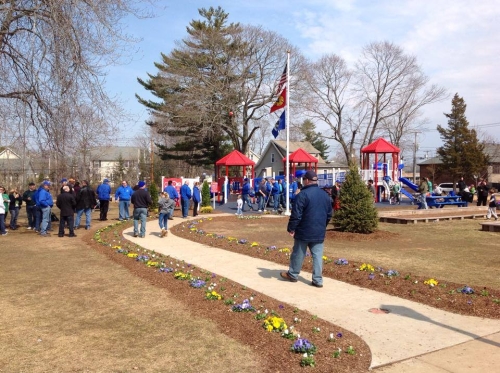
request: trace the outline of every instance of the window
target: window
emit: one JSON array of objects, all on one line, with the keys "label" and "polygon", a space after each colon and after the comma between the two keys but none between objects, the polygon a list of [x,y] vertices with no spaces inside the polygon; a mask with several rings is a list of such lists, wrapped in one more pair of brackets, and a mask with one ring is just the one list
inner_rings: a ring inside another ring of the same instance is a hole
[{"label": "window", "polygon": [[275,161],[275,154],[273,153],[271,153],[271,162],[274,163]]},{"label": "window", "polygon": [[93,161],[93,168],[100,168],[101,166],[101,161]]},{"label": "window", "polygon": [[492,165],[492,173],[496,174],[500,174],[500,164],[496,164]]}]

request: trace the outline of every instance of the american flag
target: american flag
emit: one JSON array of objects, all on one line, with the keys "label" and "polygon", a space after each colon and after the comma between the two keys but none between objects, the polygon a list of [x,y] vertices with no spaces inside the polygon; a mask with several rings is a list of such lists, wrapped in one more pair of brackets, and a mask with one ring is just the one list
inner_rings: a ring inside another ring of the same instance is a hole
[{"label": "american flag", "polygon": [[282,74],[279,81],[277,88],[276,94],[279,95],[287,82],[287,65],[286,63]]}]

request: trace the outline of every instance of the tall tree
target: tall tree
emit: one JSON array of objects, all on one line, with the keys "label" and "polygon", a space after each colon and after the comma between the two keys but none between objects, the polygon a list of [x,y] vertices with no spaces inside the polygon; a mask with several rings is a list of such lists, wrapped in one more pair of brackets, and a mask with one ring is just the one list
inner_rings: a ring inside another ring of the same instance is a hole
[{"label": "tall tree", "polygon": [[287,49],[293,50],[296,69],[303,65],[301,55],[284,39],[277,34],[254,27],[228,23],[228,14],[220,8],[199,9],[202,20],[193,20],[187,29],[188,35],[177,48],[168,54],[162,54],[162,62],[154,64],[159,71],[156,75],[150,75],[147,81],[138,79],[140,84],[159,99],[146,100],[137,95],[138,100],[149,109],[152,116],[148,124],[156,128],[159,133],[166,133],[171,139],[169,146],[162,149],[164,157],[183,157],[194,164],[213,161],[220,157],[224,146],[230,144],[234,148],[246,154],[253,135],[258,130],[260,121],[265,116],[269,115],[268,108],[274,99],[273,95],[279,75],[284,67]]},{"label": "tall tree", "polygon": [[306,141],[310,143],[319,151],[322,158],[326,160],[327,158],[329,145],[326,144],[326,140],[322,137],[321,138],[321,133],[315,131],[316,127],[314,123],[311,120],[307,119],[302,123],[301,131],[303,135],[302,141]]},{"label": "tall tree", "polygon": [[469,124],[465,114],[466,110],[466,104],[463,98],[456,93],[452,100],[452,104],[451,113],[444,114],[448,120],[448,127],[446,128],[438,124],[437,129],[443,142],[443,146],[439,147],[437,151],[442,161],[441,169],[452,175],[454,183],[460,176],[468,177],[483,173],[486,169],[489,161],[488,157],[484,152],[485,145],[479,142],[476,131],[468,128]]},{"label": "tall tree", "polygon": [[[123,33],[123,19],[130,15],[147,16],[141,0],[30,0],[5,0],[0,2],[0,111],[12,109],[11,101],[24,105],[27,118],[40,135],[44,135],[49,146],[54,146],[53,135],[54,125],[63,126],[68,123],[65,119],[69,107],[78,106],[92,107],[102,121],[107,120],[110,112],[117,116],[121,111],[119,105],[104,92],[104,83],[105,69],[119,60],[125,51],[125,45],[133,39]],[[62,128],[57,128],[57,132],[65,132]],[[57,139],[62,138],[59,133]]]},{"label": "tall tree", "polygon": [[374,140],[376,136],[387,136],[397,145],[410,128],[414,128],[422,123],[421,116],[423,106],[442,100],[445,96],[445,90],[435,85],[429,85],[428,80],[419,67],[415,57],[405,54],[403,49],[392,43],[387,42],[369,43],[365,47],[354,69],[350,69],[341,57],[334,55],[326,55],[310,66],[307,78],[308,90],[306,103],[306,115],[314,119],[324,121],[330,128],[332,132],[322,135],[339,143],[345,155],[347,163],[352,165],[356,148],[361,148]]}]

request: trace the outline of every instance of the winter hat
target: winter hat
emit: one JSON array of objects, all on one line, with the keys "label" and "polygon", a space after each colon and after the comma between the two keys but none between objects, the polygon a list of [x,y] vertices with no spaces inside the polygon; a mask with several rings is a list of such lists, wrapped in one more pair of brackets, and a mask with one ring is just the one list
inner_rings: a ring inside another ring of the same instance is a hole
[{"label": "winter hat", "polygon": [[106,178],[102,181],[105,183],[109,182],[110,181]]},{"label": "winter hat", "polygon": [[138,183],[138,187],[141,188],[145,186],[146,185],[145,181],[139,181]]},{"label": "winter hat", "polygon": [[68,179],[64,178],[59,182],[61,183],[68,182]]},{"label": "winter hat", "polygon": [[304,178],[313,181],[317,181],[317,176],[315,172],[311,170],[309,170],[305,173]]},{"label": "winter hat", "polygon": [[47,185],[50,186],[51,185],[50,181],[45,181],[41,184],[43,185]]}]

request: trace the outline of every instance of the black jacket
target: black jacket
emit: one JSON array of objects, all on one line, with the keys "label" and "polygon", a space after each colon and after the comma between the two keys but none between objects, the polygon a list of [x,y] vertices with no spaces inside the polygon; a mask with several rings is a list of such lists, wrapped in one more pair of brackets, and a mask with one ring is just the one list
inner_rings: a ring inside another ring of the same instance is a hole
[{"label": "black jacket", "polygon": [[91,186],[83,186],[79,191],[76,198],[76,209],[79,210],[83,209],[94,208],[97,204],[95,192],[89,187]]},{"label": "black jacket", "polygon": [[56,205],[60,210],[60,216],[70,216],[74,214],[75,206],[76,208],[76,201],[74,196],[71,192],[63,192],[57,196]]},{"label": "black jacket", "polygon": [[131,202],[134,206],[134,208],[148,208],[148,206],[152,204],[152,200],[150,195],[146,190],[142,189],[139,189],[133,193],[131,198]]},{"label": "black jacket", "polygon": [[16,201],[17,203],[19,208],[21,207],[23,200],[21,195],[19,193],[17,199],[12,193],[8,195],[10,200],[9,205],[9,210],[14,210],[16,206]]}]

